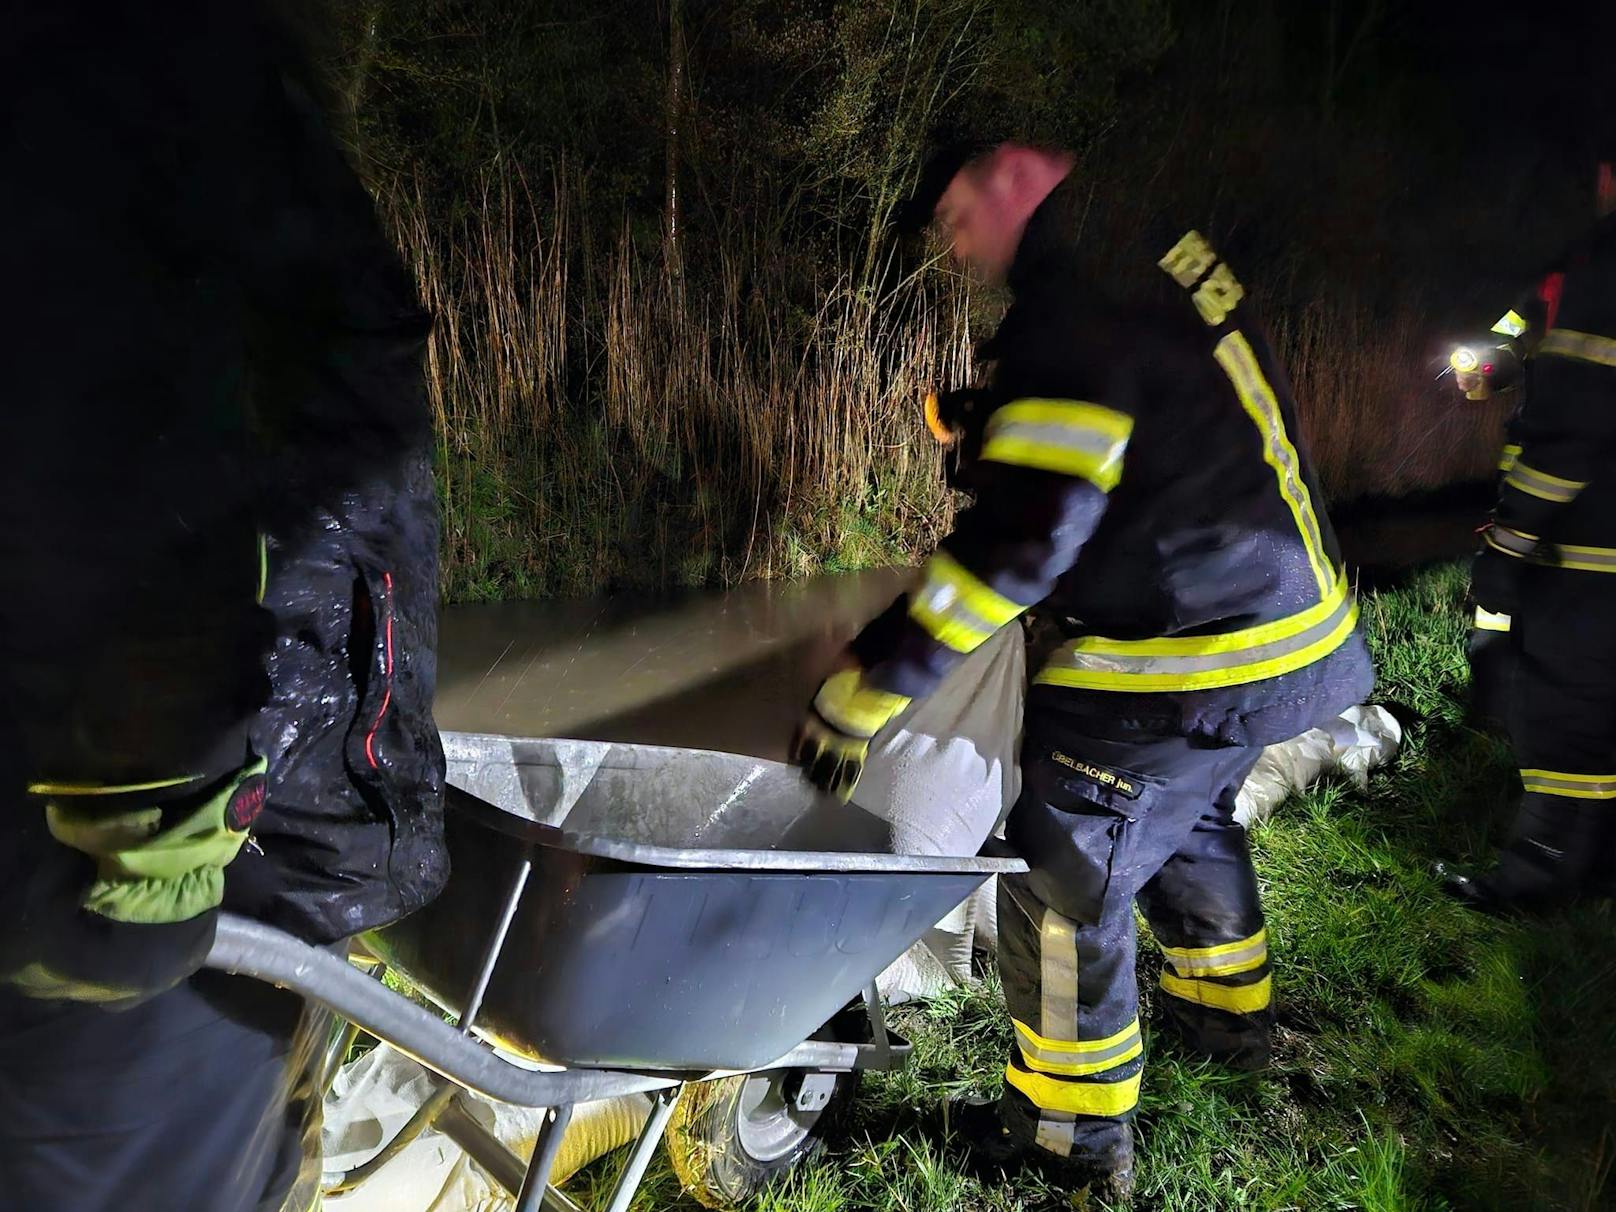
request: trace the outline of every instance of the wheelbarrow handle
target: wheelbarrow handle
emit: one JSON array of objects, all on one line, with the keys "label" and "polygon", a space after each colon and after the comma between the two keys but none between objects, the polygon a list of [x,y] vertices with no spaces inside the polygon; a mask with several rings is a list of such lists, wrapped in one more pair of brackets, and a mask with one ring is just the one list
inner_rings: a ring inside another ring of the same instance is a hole
[{"label": "wheelbarrow handle", "polygon": [[205,967],[264,981],[289,990],[337,1014],[458,1085],[501,1102],[528,1107],[556,1107],[672,1087],[680,1083],[681,1076],[654,1076],[620,1071],[568,1070],[533,1071],[503,1060],[488,1047],[353,967],[338,955],[309,944],[285,932],[235,915],[225,914],[219,917],[214,943],[205,962]]}]

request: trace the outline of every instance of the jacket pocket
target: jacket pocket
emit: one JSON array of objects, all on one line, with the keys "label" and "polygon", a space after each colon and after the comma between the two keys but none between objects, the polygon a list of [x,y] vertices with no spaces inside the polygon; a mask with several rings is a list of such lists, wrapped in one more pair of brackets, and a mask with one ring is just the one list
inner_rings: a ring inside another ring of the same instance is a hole
[{"label": "jacket pocket", "polygon": [[390,816],[383,792],[393,773],[397,724],[396,701],[402,654],[394,574],[387,569],[361,564],[357,566],[349,654],[358,703],[346,743],[346,760],[352,780],[366,791],[373,807]]}]

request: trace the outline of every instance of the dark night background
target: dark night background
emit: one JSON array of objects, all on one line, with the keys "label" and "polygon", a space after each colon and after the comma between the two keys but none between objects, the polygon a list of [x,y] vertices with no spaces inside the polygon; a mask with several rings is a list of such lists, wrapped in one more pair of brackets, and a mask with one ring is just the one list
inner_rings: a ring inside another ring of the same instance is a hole
[{"label": "dark night background", "polygon": [[[429,356],[448,602],[554,597],[595,624],[676,590],[916,562],[948,529],[954,505],[919,410],[926,390],[970,381],[973,340],[991,330],[1004,299],[964,281],[930,249],[895,235],[892,220],[938,136],[1019,136],[1076,148],[1085,245],[1119,251],[1165,220],[1206,232],[1239,273],[1290,374],[1309,445],[1354,564],[1431,562],[1465,553],[1487,508],[1509,399],[1467,403],[1443,373],[1452,344],[1483,332],[1593,218],[1596,160],[1616,124],[1608,58],[1616,51],[1616,6],[1405,0],[288,0],[317,47],[341,130],[436,318]],[[1607,1208],[1616,1138],[1616,985],[1606,908],[1532,928],[1480,919],[1440,895],[1433,862],[1479,863],[1494,851],[1518,793],[1514,754],[1467,721],[1468,571],[1455,560],[1361,594],[1380,689],[1406,729],[1397,762],[1363,787],[1328,778],[1252,833],[1278,955],[1278,1065],[1260,1079],[1209,1070],[1154,1034],[1141,1114],[1141,1211],[1347,1209],[1384,1212]],[[919,1041],[910,1075],[869,1081],[824,1163],[757,1209],[1012,1212],[1048,1206],[1049,1190],[1023,1174],[998,1187],[963,1177],[939,1110],[951,1092],[994,1093],[1010,1034],[991,984],[903,1011],[899,1026]],[[661,1168],[637,1208],[694,1207]],[[585,643],[548,626],[534,646],[575,660]],[[529,607],[459,612],[478,627]],[[709,597],[681,599],[704,630]],[[604,1191],[611,1162],[579,1181]]]}]

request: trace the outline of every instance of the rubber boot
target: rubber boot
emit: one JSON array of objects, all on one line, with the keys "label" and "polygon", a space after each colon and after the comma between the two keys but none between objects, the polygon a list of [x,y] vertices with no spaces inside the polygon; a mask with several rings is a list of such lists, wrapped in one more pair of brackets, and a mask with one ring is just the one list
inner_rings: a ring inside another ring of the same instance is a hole
[{"label": "rubber boot", "polygon": [[992,1183],[1030,1167],[1065,1195],[1083,1192],[1114,1207],[1125,1207],[1131,1199],[1135,1180],[1135,1150],[1131,1125],[1124,1121],[1094,1121],[1090,1129],[1081,1134],[1071,1157],[1060,1155],[1011,1134],[1004,1123],[996,1103],[971,1099],[950,1105],[952,1136],[966,1148],[966,1169]]},{"label": "rubber boot", "polygon": [[1157,1000],[1168,1026],[1179,1038],[1188,1051],[1231,1069],[1246,1072],[1257,1072],[1269,1068],[1272,1057],[1272,1029],[1274,1016],[1271,1010],[1255,1014],[1237,1014],[1212,1007],[1199,1006],[1171,996],[1161,996]]},{"label": "rubber boot", "polygon": [[1468,907],[1491,914],[1537,913],[1553,910],[1582,900],[1612,895],[1610,864],[1612,832],[1609,805],[1602,802],[1584,802],[1563,797],[1527,796],[1510,838],[1495,869],[1479,875],[1439,868],[1445,892]]}]

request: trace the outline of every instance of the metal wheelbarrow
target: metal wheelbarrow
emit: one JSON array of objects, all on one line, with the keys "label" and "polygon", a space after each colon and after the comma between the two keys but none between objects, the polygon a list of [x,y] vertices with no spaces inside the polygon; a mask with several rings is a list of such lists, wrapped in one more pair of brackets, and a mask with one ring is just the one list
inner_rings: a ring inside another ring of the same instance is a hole
[{"label": "metal wheelbarrow", "polygon": [[[518,1212],[578,1210],[548,1179],[574,1105],[652,1091],[654,1108],[607,1203],[607,1212],[625,1212],[670,1121],[680,1146],[670,1151],[686,1187],[711,1207],[733,1204],[813,1151],[826,1109],[849,1094],[858,1072],[903,1064],[909,1047],[886,1030],[874,978],[988,877],[1027,869],[1016,857],[910,857],[851,849],[843,806],[813,794],[796,770],[778,763],[719,753],[622,744],[444,733],[450,785],[446,826],[453,873],[442,895],[425,909],[362,940],[363,948],[458,1021],[453,1026],[339,957],[260,924],[227,918],[221,924],[208,966],[284,985],[348,1022],[327,1060],[331,1073],[360,1029],[410,1055],[447,1080],[391,1144],[338,1187],[352,1190],[430,1125],[447,1134],[517,1199]],[[547,1112],[531,1159],[522,1163],[457,1103],[460,1090]],[[687,1084],[727,1082],[719,1098],[710,1085],[680,1100]],[[490,1044],[529,1063],[506,1060]]]}]

